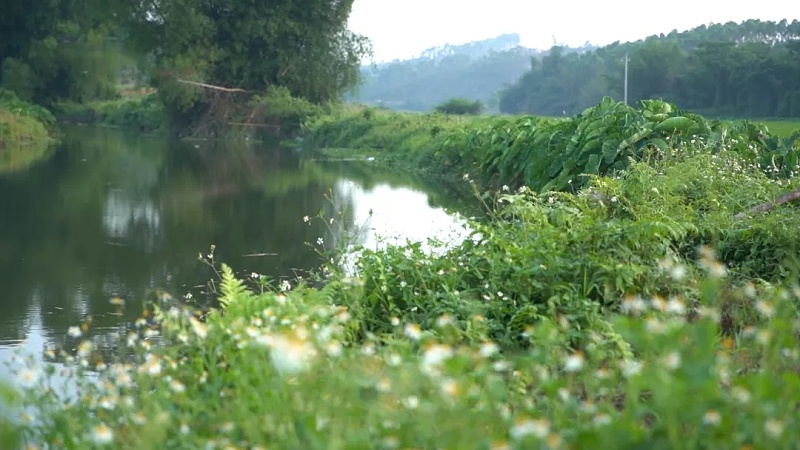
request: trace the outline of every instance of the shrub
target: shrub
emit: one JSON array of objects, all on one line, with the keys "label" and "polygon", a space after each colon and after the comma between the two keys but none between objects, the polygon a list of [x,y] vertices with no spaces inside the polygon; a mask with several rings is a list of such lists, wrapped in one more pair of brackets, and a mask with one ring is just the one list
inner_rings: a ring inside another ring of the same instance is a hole
[{"label": "shrub", "polygon": [[464,98],[452,98],[438,105],[434,109],[435,111],[443,114],[464,115],[479,115],[484,109],[484,104],[480,101],[474,101]]}]

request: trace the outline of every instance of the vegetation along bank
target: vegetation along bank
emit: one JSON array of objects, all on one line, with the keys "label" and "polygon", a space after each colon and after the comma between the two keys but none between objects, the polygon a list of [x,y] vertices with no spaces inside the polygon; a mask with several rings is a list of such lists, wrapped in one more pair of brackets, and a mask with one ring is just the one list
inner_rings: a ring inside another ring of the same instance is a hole
[{"label": "vegetation along bank", "polygon": [[[314,279],[284,283],[254,274],[242,280],[208,254],[201,259],[220,270],[220,308],[200,315],[164,293],[120,339],[125,359],[100,361],[93,349],[90,327],[77,326],[63,348],[46,350],[50,358],[80,362],[75,373],[82,392],[66,404],[47,381],[54,375],[36,362],[22,359],[15,363],[26,390],[12,401],[27,411],[22,424],[8,429],[10,438],[70,448],[113,445],[119,448],[265,447],[344,448],[452,447],[457,448],[583,448],[597,446],[687,448],[723,447],[788,448],[799,439],[795,398],[800,398],[796,268],[798,211],[790,204],[767,203],[796,190],[797,135],[778,140],[757,124],[712,122],[657,100],[630,107],[606,99],[575,118],[558,121],[532,118],[478,119],[408,116],[402,121],[372,110],[342,112],[310,125],[310,139],[330,144],[363,146],[445,172],[468,173],[465,181],[499,188],[486,198],[490,218],[472,223],[473,237],[461,243],[431,243],[441,251],[428,253],[418,244],[361,251],[356,274],[344,273],[338,263],[343,252],[332,252]],[[338,221],[309,210],[307,220]],[[89,382],[89,373],[100,374],[102,383]]]}]

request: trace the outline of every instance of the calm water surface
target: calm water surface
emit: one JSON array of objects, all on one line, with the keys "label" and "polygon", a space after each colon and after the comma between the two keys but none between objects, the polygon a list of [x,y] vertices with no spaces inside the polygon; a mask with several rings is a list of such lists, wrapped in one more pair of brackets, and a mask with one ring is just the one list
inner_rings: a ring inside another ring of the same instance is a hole
[{"label": "calm water surface", "polygon": [[[277,278],[290,278],[319,266],[319,257],[307,243],[315,244],[321,238],[324,246],[336,245],[345,233],[354,234],[358,243],[376,245],[378,235],[398,239],[423,240],[427,238],[456,239],[466,234],[461,219],[445,211],[465,205],[453,189],[382,169],[368,163],[321,161],[303,157],[301,152],[263,145],[171,142],[165,138],[149,138],[106,129],[68,128],[62,145],[45,160],[22,170],[0,172],[0,378],[8,375],[5,363],[20,348],[35,354],[63,341],[67,328],[91,318],[95,342],[110,337],[141,314],[143,302],[163,290],[179,298],[189,294],[199,303],[214,301],[203,286],[213,275],[207,266],[198,261],[198,253],[207,253],[214,244],[216,259],[232,266],[242,277],[254,272]],[[343,219],[331,228],[320,221],[303,222],[303,216],[314,216],[322,210],[328,218],[341,213]],[[122,308],[109,303],[117,295],[126,301]]]}]

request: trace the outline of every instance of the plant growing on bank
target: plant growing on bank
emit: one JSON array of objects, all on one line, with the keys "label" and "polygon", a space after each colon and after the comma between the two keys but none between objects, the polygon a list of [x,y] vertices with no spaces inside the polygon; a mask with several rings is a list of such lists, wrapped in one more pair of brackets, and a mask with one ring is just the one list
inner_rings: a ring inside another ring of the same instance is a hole
[{"label": "plant growing on bank", "polygon": [[526,116],[517,118],[491,117],[448,121],[435,116],[388,113],[341,113],[309,124],[310,144],[326,147],[355,148],[379,152],[387,159],[394,161],[414,161],[406,165],[444,174],[467,173],[483,187],[494,189],[507,185],[514,189],[524,186],[540,192],[553,190],[574,192],[586,184],[590,175],[609,175],[628,167],[632,161],[645,161],[683,143],[702,143],[711,151],[720,146],[731,147],[748,161],[759,163],[765,172],[788,174],[797,170],[798,137],[770,138],[765,126],[747,121],[727,122],[709,120],[660,100],[641,101],[634,107],[605,98],[601,103],[570,119],[545,119]]},{"label": "plant growing on bank", "polygon": [[669,139],[665,149],[656,147],[611,176],[591,175],[576,193],[505,188],[483,198],[493,206],[487,220],[469,222],[474,234],[464,242],[447,245],[429,241],[430,253],[418,243],[361,251],[353,274],[335,262],[341,254],[331,254],[312,283],[273,286],[255,273],[247,280],[237,279],[226,265],[220,268],[219,309],[201,312],[161,296],[119,341],[120,357],[99,353],[90,331],[76,328],[63,349],[46,349],[45,356],[74,363],[80,392],[66,401],[57,395],[48,366],[20,358],[15,362],[27,415],[18,427],[26,443],[71,448],[112,446],[116,448],[279,447],[326,448],[742,448],[791,448],[799,437],[795,398],[800,398],[798,331],[800,327],[800,294],[787,243],[799,241],[796,209],[782,206],[762,217],[735,217],[752,206],[799,185],[782,170],[769,171],[736,140],[690,137]]},{"label": "plant growing on bank", "polygon": [[435,111],[443,114],[464,115],[479,115],[484,109],[484,104],[480,101],[473,101],[466,98],[452,98],[438,105],[434,109]]}]

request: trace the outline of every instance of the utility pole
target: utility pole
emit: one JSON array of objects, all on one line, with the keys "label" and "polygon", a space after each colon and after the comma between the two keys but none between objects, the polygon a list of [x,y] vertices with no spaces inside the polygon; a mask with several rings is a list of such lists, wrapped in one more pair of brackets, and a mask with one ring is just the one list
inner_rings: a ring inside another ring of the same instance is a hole
[{"label": "utility pole", "polygon": [[624,77],[624,102],[627,106],[628,102],[628,64],[629,60],[627,52],[626,52],[625,56]]}]

